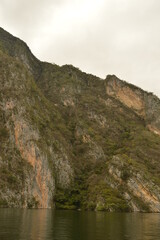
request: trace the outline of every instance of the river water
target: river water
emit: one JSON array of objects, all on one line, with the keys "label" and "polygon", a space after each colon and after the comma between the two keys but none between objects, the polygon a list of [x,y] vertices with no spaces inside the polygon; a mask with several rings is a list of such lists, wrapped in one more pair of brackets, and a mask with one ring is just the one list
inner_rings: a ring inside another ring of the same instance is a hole
[{"label": "river water", "polygon": [[160,214],[142,213],[117,213],[95,212],[72,211],[54,210],[33,210],[11,209],[0,209],[0,240],[160,240]]}]

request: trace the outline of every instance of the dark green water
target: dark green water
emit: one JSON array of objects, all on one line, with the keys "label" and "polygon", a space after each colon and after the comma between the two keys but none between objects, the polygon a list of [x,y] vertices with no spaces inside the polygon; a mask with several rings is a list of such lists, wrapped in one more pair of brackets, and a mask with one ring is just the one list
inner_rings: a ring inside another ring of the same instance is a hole
[{"label": "dark green water", "polygon": [[63,211],[43,210],[28,210],[6,209],[0,209],[0,240],[160,240],[160,214],[152,214],[130,213],[116,213],[94,212]]}]

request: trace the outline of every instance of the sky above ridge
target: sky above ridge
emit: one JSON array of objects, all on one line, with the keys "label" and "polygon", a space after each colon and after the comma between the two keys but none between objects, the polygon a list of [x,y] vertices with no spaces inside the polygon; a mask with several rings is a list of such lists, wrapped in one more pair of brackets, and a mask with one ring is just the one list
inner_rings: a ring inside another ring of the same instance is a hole
[{"label": "sky above ridge", "polygon": [[83,71],[105,78],[107,74],[115,74],[120,78],[136,85],[144,89],[154,93],[160,97],[160,0],[26,0],[0,0],[0,26],[14,35],[20,38],[26,42],[36,57],[43,61],[47,61],[61,65],[66,64],[71,64],[79,68]]}]

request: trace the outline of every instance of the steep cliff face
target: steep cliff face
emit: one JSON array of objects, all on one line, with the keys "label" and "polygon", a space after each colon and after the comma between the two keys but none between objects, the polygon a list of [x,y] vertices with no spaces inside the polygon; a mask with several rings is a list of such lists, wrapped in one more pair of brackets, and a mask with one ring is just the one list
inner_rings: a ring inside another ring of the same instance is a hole
[{"label": "steep cliff face", "polygon": [[35,58],[25,43],[0,28],[0,152],[0,207],[47,208],[55,207],[66,209],[75,209],[79,208],[95,210],[118,211],[145,211],[160,212],[160,166],[159,162],[160,156],[160,101],[157,97],[119,79],[115,76],[109,76],[104,80],[92,75],[84,73],[70,65],[61,66],[41,62]]},{"label": "steep cliff face", "polygon": [[19,39],[15,37],[14,37],[9,33],[5,31],[3,30],[5,29],[0,28],[0,49],[8,55],[18,60],[22,63],[24,64],[28,71],[34,75],[34,77],[38,77],[41,71],[41,63],[31,52],[29,48],[26,44],[26,43]]},{"label": "steep cliff face", "polygon": [[[54,137],[53,135],[52,142],[46,142],[47,136],[45,132],[43,133],[42,128],[45,128],[45,121],[51,121],[49,113],[50,110],[45,102],[45,100],[36,86],[30,71],[28,71],[28,67],[15,59],[1,52],[0,55],[0,76],[1,98],[1,108],[3,120],[2,130],[1,128],[2,135],[5,130],[8,137],[3,144],[1,154],[1,169],[4,179],[2,176],[1,201],[1,206],[30,207],[49,208],[54,206],[53,199],[55,191],[55,172],[58,167],[58,177],[60,184],[64,187],[69,185],[72,177],[72,171],[67,158],[64,154],[65,150],[62,151],[58,149],[56,153],[53,149]],[[17,164],[17,157],[14,156],[15,152],[22,163],[26,165],[23,170],[23,164],[21,169],[21,163],[18,170],[16,166],[13,166]],[[50,126],[48,130],[50,134],[54,134],[54,130]],[[13,153],[7,153],[9,148]],[[39,111],[36,117],[33,116]],[[60,163],[63,167],[59,167]],[[9,182],[13,180],[13,184]]]},{"label": "steep cliff face", "polygon": [[145,171],[143,172],[138,171],[138,169],[135,169],[134,163],[132,163],[132,160],[126,161],[125,157],[115,156],[112,160],[109,165],[109,173],[114,179],[114,184],[116,188],[124,187],[124,197],[128,202],[131,208],[135,211],[141,211],[142,206],[143,204],[143,211],[145,211],[160,212],[160,195],[156,193],[160,193],[160,188],[154,184],[153,183],[151,179],[146,175],[145,176]]},{"label": "steep cliff face", "polygon": [[106,79],[106,90],[107,94],[119,100],[128,107],[132,109],[141,117],[144,118],[145,121],[148,128],[155,133],[160,135],[160,100],[155,96],[151,93],[144,92],[143,90],[139,88],[120,80],[115,76],[114,75],[112,76],[108,75]]}]

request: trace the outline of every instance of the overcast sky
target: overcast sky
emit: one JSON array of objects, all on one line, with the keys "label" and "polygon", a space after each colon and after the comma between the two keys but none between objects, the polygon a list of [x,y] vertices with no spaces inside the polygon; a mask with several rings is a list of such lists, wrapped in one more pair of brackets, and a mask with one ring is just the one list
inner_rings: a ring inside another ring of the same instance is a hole
[{"label": "overcast sky", "polygon": [[107,74],[115,74],[120,78],[139,86],[146,90],[153,92],[160,97],[160,0],[0,0],[0,23],[1,27],[25,41],[28,45],[36,57],[43,61],[47,61],[61,65],[66,64],[72,64],[82,70],[100,77],[105,78]]}]

